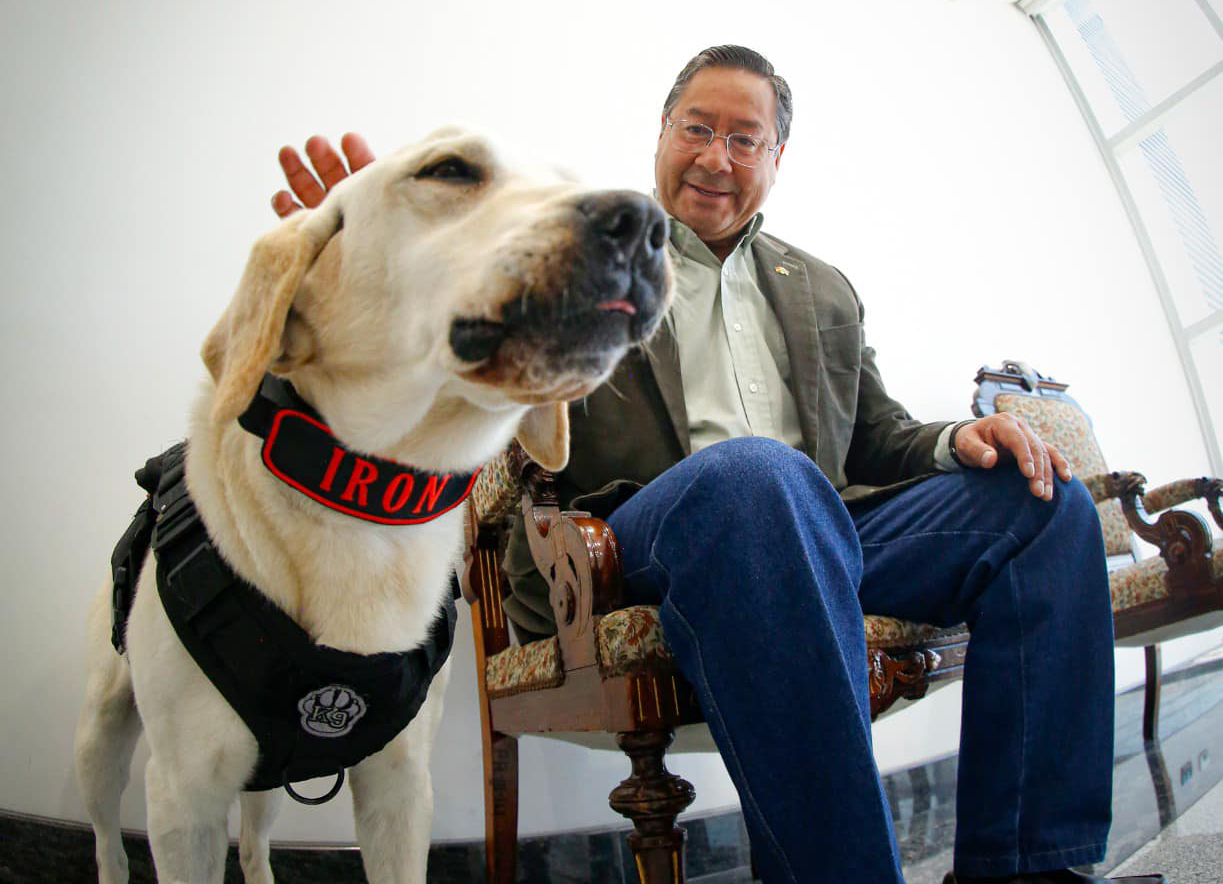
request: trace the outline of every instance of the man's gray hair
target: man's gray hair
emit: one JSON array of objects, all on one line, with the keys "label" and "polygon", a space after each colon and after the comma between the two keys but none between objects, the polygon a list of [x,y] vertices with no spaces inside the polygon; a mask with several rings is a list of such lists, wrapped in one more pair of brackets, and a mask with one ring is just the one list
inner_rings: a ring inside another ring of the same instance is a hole
[{"label": "man's gray hair", "polygon": [[761,54],[746,47],[735,45],[721,45],[708,48],[694,56],[679,73],[665,101],[663,112],[668,118],[691,79],[699,71],[706,68],[727,68],[745,70],[759,75],[766,79],[773,88],[776,100],[776,126],[779,144],[788,140],[793,113],[792,95],[789,86],[783,78],[775,74],[772,64]]}]

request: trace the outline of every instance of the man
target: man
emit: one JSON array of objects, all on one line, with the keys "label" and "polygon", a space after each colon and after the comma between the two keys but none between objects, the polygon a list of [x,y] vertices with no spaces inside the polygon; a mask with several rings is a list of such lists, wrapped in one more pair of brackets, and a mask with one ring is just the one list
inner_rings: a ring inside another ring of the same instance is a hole
[{"label": "man", "polygon": [[[994,415],[974,422],[921,424],[887,395],[862,331],[862,304],[838,270],[760,231],[762,206],[778,173],[792,118],[790,89],[761,55],[742,47],[721,46],[699,53],[681,72],[664,105],[655,160],[657,198],[673,219],[670,246],[679,288],[671,322],[644,351],[628,355],[608,384],[572,408],[572,462],[558,480],[563,500],[606,516],[622,546],[626,585],[636,601],[655,604],[678,667],[692,684],[739,793],[759,870],[766,882],[902,882],[897,846],[871,748],[863,611],[945,626],[967,621],[972,631],[965,674],[954,869],[948,883],[1104,881],[1068,870],[1102,858],[1110,819],[1113,687],[1111,611],[1099,528],[1093,503],[1060,454],[1013,415]],[[505,608],[523,632],[552,631],[547,597],[519,534],[506,556],[516,587]],[[309,206],[324,193],[290,148],[280,157],[293,190]],[[345,175],[342,161],[320,138],[306,147],[326,187]],[[347,135],[342,147],[355,168],[373,157],[360,139]],[[273,200],[281,215],[297,206],[283,190]]]}]

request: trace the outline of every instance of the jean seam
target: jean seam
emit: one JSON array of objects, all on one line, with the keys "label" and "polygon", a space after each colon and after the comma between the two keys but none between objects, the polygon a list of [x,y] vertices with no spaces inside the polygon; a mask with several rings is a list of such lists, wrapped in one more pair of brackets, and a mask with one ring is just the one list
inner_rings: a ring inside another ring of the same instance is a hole
[{"label": "jean seam", "polygon": [[976,535],[995,538],[1008,537],[1017,543],[1021,543],[1020,539],[1010,531],[999,532],[970,530],[956,530],[954,531],[938,531],[907,533],[902,537],[898,537],[883,541],[867,543],[859,543],[862,548],[882,547],[896,542],[925,537],[931,537],[950,536],[955,537],[969,535]]},{"label": "jean seam", "polygon": [[[716,714],[719,727],[725,736],[728,751],[723,754],[724,761],[732,761],[739,773],[743,786],[740,797],[748,800],[761,827],[770,840],[777,854],[781,859],[792,882],[797,883],[797,878],[786,855],[753,795],[733,740],[723,718],[715,698],[709,686],[700,645],[695,630],[675,604],[671,604],[670,608],[680,623],[688,632],[696,649],[697,663],[702,687],[708,700],[711,711]],[[656,564],[666,573],[665,568],[651,555]]]},{"label": "jean seam", "polygon": [[1013,857],[1017,859],[1022,857],[1028,859],[1045,856],[1054,856],[1087,849],[1104,847],[1108,841],[1101,842],[1089,842],[1077,845],[1073,845],[1052,850],[1031,852],[1027,851],[1019,851],[1002,855],[996,854],[980,854],[960,852],[959,856],[965,859],[984,860],[1009,859]]},{"label": "jean seam", "polygon": [[1026,638],[1023,623],[1023,608],[1019,602],[1020,590],[1020,580],[1013,559],[1007,564],[1012,573],[1012,599],[1016,612],[1016,623],[1019,634],[1018,651],[1020,670],[1020,682],[1023,699],[1020,707],[1023,718],[1021,725],[1022,738],[1019,768],[1019,787],[1018,804],[1016,812],[1015,835],[1016,853],[1018,857],[1022,827],[1021,822],[1024,811],[1024,794],[1026,786],[1027,767],[1026,762],[1029,751],[1030,730],[1029,725],[1030,716],[1028,711],[1029,693],[1026,682],[1026,663],[1024,650]]}]

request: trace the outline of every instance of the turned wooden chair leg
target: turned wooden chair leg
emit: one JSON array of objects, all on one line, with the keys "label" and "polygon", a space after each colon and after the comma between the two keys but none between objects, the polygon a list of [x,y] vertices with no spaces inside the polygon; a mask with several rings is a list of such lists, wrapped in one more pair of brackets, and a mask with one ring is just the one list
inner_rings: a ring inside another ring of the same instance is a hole
[{"label": "turned wooden chair leg", "polygon": [[1172,783],[1160,745],[1156,742],[1147,742],[1144,746],[1144,752],[1153,784],[1157,805],[1159,824],[1161,831],[1177,819],[1175,795]]},{"label": "turned wooden chair leg", "polygon": [[487,884],[514,884],[517,871],[518,764],[518,745],[515,737],[493,732],[484,753],[485,776],[485,796],[486,864]]},{"label": "turned wooden chair leg", "polygon": [[665,751],[674,738],[671,731],[647,731],[618,734],[617,743],[630,759],[633,773],[610,793],[609,803],[614,810],[633,821],[635,829],[627,838],[633,852],[641,884],[681,884],[685,881],[684,860],[685,832],[675,825],[676,816],[692,803],[695,796],[693,785],[668,771],[663,760]]},{"label": "turned wooden chair leg", "polygon": [[1145,645],[1146,680],[1145,685],[1143,722],[1143,738],[1145,743],[1158,743],[1159,708],[1161,688],[1161,656],[1159,644]]},{"label": "turned wooden chair leg", "polygon": [[1145,647],[1146,678],[1144,699],[1143,730],[1144,750],[1155,791],[1160,827],[1165,828],[1176,819],[1177,813],[1172,781],[1167,769],[1159,739],[1159,711],[1162,675],[1160,645],[1152,644]]}]

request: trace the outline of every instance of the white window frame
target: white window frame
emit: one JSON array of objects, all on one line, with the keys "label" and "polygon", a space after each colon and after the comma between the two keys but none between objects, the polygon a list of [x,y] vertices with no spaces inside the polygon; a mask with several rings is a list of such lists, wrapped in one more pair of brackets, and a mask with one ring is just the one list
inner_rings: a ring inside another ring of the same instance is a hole
[{"label": "white window frame", "polygon": [[[1215,475],[1223,475],[1223,461],[1218,436],[1189,344],[1202,335],[1223,333],[1223,309],[1217,309],[1187,327],[1181,319],[1166,275],[1143,218],[1120,166],[1119,155],[1157,130],[1168,115],[1186,100],[1223,73],[1223,59],[1216,63],[1111,137],[1106,136],[1066,57],[1043,17],[1046,12],[1061,6],[1064,0],[1015,0],[1015,4],[1029,16],[1053,57],[1095,141],[1122,203],[1146,263],[1169,325],[1170,330],[1186,379],[1205,446],[1211,471]],[[1219,37],[1223,41],[1223,22],[1208,0],[1194,0]]]}]

